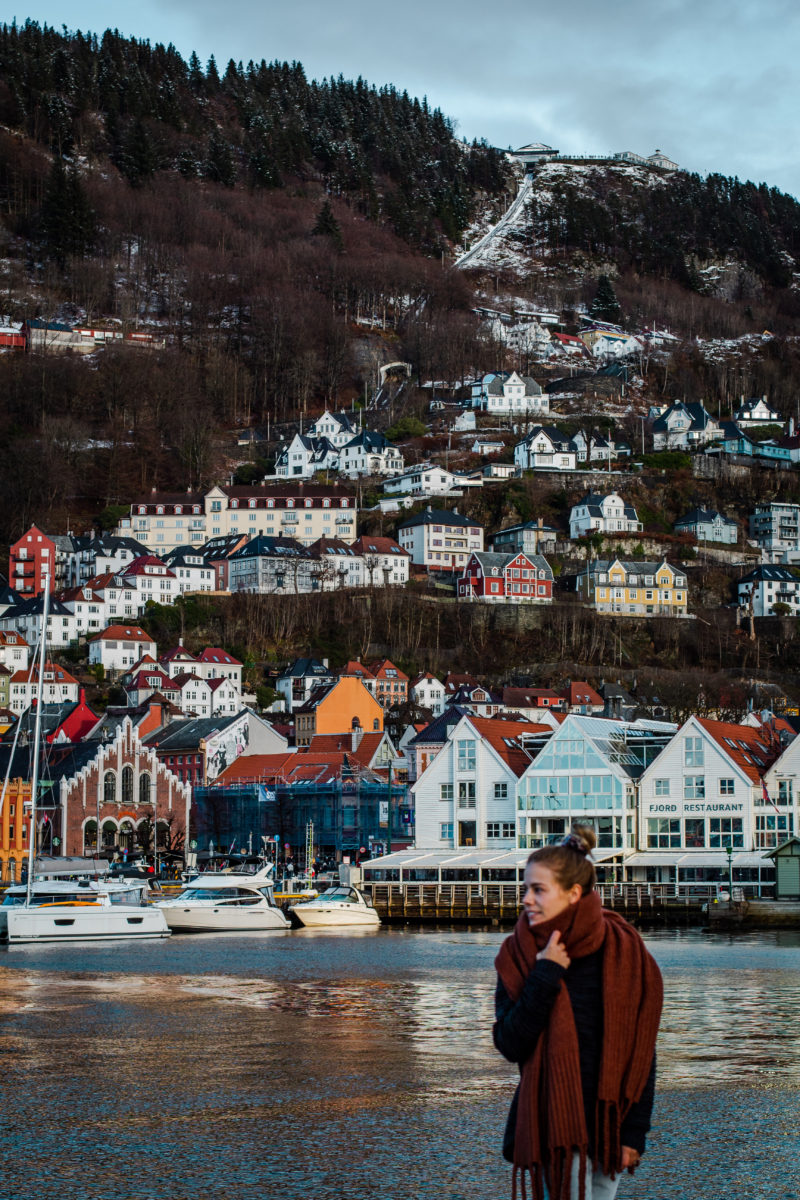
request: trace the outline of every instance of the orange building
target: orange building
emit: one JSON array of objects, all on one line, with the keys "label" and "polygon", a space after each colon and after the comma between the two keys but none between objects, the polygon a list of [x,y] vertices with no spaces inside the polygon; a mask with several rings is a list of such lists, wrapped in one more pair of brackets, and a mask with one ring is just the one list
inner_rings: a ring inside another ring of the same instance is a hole
[{"label": "orange building", "polygon": [[296,746],[307,746],[314,736],[320,734],[349,733],[353,730],[363,732],[383,732],[383,709],[362,681],[354,676],[344,676],[332,684],[316,689],[302,706],[296,710],[295,719]]},{"label": "orange building", "polygon": [[28,833],[30,821],[29,815],[25,810],[25,802],[30,801],[31,793],[30,782],[24,782],[20,779],[10,780],[6,793],[0,823],[0,872],[3,882],[20,882],[22,863],[28,859]]}]

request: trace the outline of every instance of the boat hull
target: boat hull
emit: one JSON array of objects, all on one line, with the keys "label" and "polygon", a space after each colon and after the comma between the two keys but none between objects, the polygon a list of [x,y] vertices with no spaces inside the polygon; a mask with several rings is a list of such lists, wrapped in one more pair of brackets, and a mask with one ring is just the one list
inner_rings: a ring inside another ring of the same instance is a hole
[{"label": "boat hull", "polygon": [[371,909],[354,909],[349,911],[343,908],[317,908],[310,904],[300,904],[292,907],[292,912],[302,926],[308,928],[331,927],[370,927],[377,928],[380,924],[378,913]]},{"label": "boat hull", "polygon": [[290,924],[278,908],[251,909],[241,907],[223,906],[205,907],[174,904],[161,908],[170,930],[177,932],[257,932],[269,930],[285,930]]},{"label": "boat hull", "polygon": [[158,938],[169,937],[171,932],[161,911],[157,907],[139,908],[117,905],[88,905],[84,907],[54,906],[9,909],[6,915],[4,937],[8,944]]}]

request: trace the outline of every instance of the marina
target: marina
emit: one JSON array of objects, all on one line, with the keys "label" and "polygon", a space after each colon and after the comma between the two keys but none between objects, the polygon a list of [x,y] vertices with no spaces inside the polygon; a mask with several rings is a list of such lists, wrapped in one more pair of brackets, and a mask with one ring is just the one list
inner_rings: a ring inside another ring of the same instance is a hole
[{"label": "marina", "polygon": [[[34,1194],[41,1199],[178,1200],[201,1193],[223,1200],[253,1200],[300,1191],[321,1200],[373,1196],[376,1177],[391,1200],[487,1200],[508,1194],[509,1176],[499,1148],[515,1072],[491,1046],[495,958],[503,930],[384,928],[368,936],[342,930],[311,930],[284,937],[206,935],[126,945],[124,957],[111,945],[10,948],[0,955],[6,1117],[0,1134],[2,1194]],[[640,1172],[621,1183],[620,1200],[719,1200],[723,1196],[787,1200],[796,1194],[796,1132],[800,1118],[800,1049],[793,1033],[800,1018],[800,935],[775,932],[731,938],[686,930],[657,930],[644,935],[666,978],[666,1007],[660,1042],[655,1128]]]}]

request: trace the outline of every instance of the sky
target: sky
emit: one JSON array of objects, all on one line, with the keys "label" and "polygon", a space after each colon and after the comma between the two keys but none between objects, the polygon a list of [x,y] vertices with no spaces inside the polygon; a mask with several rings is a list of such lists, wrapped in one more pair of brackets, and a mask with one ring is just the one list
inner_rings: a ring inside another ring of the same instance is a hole
[{"label": "sky", "polygon": [[311,79],[340,74],[394,86],[427,99],[454,121],[459,137],[480,138],[503,148],[540,140],[564,152],[598,154],[627,150],[647,155],[658,148],[687,169],[760,180],[800,197],[800,154],[798,148],[800,5],[794,0],[616,0],[613,5],[581,0],[558,6],[550,0],[506,0],[500,5],[481,0],[407,0],[392,4],[363,0],[140,0],[135,6],[115,0],[43,0],[34,9],[16,9],[16,17],[98,33],[111,26],[124,34],[174,45],[187,58],[194,48],[204,64],[212,53],[219,65],[252,59],[300,61]]}]

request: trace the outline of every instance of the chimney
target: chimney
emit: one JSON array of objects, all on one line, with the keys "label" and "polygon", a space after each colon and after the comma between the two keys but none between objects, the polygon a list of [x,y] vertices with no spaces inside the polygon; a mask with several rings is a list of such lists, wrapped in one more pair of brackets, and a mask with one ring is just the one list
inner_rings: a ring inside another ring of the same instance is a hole
[{"label": "chimney", "polygon": [[358,718],[354,718],[351,733],[351,752],[355,753],[363,736],[363,730],[358,722]]},{"label": "chimney", "polygon": [[182,648],[184,644],[184,640],[182,636],[180,637],[179,638],[179,647],[181,647]]}]

